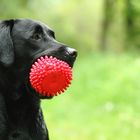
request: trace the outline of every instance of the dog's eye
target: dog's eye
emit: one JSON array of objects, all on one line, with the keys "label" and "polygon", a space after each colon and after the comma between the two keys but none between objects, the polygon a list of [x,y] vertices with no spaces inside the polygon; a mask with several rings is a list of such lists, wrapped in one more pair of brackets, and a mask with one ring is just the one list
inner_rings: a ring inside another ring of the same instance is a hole
[{"label": "dog's eye", "polygon": [[31,38],[35,40],[40,40],[42,37],[42,35],[38,33],[34,33],[32,37]]}]

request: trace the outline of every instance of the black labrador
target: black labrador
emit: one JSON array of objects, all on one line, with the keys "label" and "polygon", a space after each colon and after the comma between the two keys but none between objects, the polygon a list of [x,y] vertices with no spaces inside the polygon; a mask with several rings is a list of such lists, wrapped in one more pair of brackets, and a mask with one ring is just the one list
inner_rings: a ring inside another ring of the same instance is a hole
[{"label": "black labrador", "polygon": [[46,25],[38,21],[27,19],[18,19],[14,20],[10,20],[0,21],[0,140],[49,140],[48,131],[43,119],[42,111],[40,107],[40,99],[44,98],[48,99],[52,97],[42,97],[38,95],[30,85],[29,78],[29,74],[32,63],[38,58],[45,55],[49,56],[53,56],[68,63],[72,67],[77,55],[77,51],[76,50],[65,45],[57,41],[56,42],[54,31]]}]

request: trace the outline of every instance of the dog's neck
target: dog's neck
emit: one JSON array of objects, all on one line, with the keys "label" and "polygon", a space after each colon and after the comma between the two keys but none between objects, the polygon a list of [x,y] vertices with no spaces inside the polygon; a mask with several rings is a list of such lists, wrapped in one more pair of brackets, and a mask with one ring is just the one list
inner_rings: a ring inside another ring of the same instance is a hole
[{"label": "dog's neck", "polygon": [[[28,75],[25,75],[25,71],[24,71],[20,69],[16,69],[12,67],[13,68],[5,68],[1,69],[1,72],[0,73],[2,73],[0,76],[1,77],[0,80],[0,84],[1,90],[4,92],[2,93],[7,95],[7,96],[17,100],[21,95],[22,97],[22,94],[26,94],[24,92],[28,93],[26,92],[28,92],[25,84],[25,81],[28,77]],[[4,87],[3,89],[1,88]]]}]

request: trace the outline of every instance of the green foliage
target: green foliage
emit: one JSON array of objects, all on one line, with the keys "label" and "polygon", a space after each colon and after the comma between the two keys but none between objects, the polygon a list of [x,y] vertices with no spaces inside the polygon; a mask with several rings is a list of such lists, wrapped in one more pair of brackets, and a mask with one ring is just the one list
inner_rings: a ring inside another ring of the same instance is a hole
[{"label": "green foliage", "polygon": [[116,55],[108,54],[109,55],[101,54],[93,54],[83,58],[79,58],[75,65],[74,69],[74,73],[73,82],[70,88],[63,94],[56,97],[49,101],[43,101],[42,105],[44,112],[45,119],[50,129],[50,135],[51,139],[56,140],[94,140],[138,140],[140,136],[140,101],[139,103],[140,95],[139,93],[140,89],[139,83],[140,75],[139,73],[140,69],[140,58],[136,56],[127,54],[120,55]]},{"label": "green foliage", "polygon": [[[96,51],[102,50],[104,48],[104,44],[106,45],[106,49],[110,51],[117,51],[121,52],[129,48],[133,48],[135,49],[139,48],[140,21],[140,5],[138,0],[125,0],[127,1],[121,0],[114,1],[106,0],[90,1],[84,0],[1,0],[0,9],[0,19],[15,18],[32,18],[40,20],[45,22],[55,30],[57,35],[57,39],[76,48],[81,52]],[[106,30],[105,36],[103,36],[104,32],[103,27],[104,19],[106,19],[110,22],[108,27],[104,27]],[[131,19],[133,21],[133,25],[126,28],[126,24],[127,18]],[[112,4],[107,8],[103,7],[107,1]],[[106,12],[107,9],[107,15],[105,14]]]},{"label": "green foliage", "polygon": [[3,0],[1,1],[0,10],[0,17],[1,19],[12,18],[17,18],[21,17],[32,18],[38,19],[45,22],[55,30],[58,40],[59,40],[68,44],[74,47],[83,52],[91,50],[98,50],[99,39],[98,41],[100,27],[101,11],[100,12],[101,6],[101,0],[97,3],[93,1],[89,2],[85,0],[75,0],[77,1],[71,0],[66,0],[68,1],[62,0],[31,0],[20,0],[22,1],[16,0],[12,0],[5,1],[7,0]]}]

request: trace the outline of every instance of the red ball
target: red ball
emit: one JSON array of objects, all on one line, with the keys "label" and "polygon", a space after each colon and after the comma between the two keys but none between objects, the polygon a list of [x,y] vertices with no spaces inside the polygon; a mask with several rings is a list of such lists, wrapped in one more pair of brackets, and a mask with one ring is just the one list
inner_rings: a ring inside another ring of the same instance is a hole
[{"label": "red ball", "polygon": [[72,70],[70,66],[65,62],[56,58],[51,56],[51,57],[46,56],[38,59],[37,60],[32,66],[30,73],[30,78],[29,76],[30,82],[32,86],[40,95],[45,96],[49,96],[47,97],[54,96],[55,96],[59,94],[64,92],[71,83],[72,77]]}]

